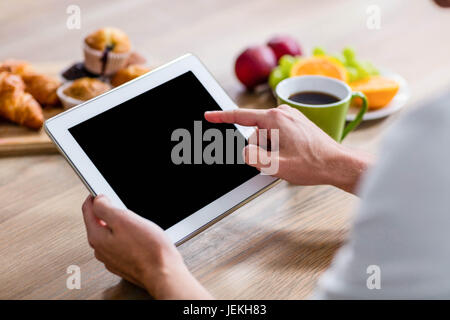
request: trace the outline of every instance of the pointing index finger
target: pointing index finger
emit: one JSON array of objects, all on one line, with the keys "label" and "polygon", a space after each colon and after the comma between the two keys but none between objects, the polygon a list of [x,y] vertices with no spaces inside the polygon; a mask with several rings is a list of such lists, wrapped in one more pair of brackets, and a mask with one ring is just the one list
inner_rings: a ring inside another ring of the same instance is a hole
[{"label": "pointing index finger", "polygon": [[215,111],[211,111],[205,112],[205,119],[212,123],[229,123],[238,124],[244,126],[256,126],[260,128],[266,128],[267,126],[266,110],[242,109],[234,109],[236,110]]}]

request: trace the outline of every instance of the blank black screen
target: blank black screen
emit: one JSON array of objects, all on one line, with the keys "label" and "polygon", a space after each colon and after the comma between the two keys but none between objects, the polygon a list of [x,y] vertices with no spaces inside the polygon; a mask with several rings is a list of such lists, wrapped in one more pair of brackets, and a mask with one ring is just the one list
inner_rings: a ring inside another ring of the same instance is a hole
[{"label": "blank black screen", "polygon": [[[242,164],[225,165],[217,164],[174,164],[171,159],[172,148],[180,142],[171,141],[172,132],[178,128],[186,128],[193,136],[194,128],[194,121],[202,121],[203,132],[209,128],[218,128],[223,134],[225,142],[225,128],[235,129],[234,125],[220,124],[210,124],[204,120],[204,112],[210,110],[220,110],[219,106],[192,72],[188,72],[69,129],[71,134],[129,210],[131,210],[166,229],[235,188],[257,174],[257,170]],[[202,143],[203,148],[211,142]],[[240,158],[241,150],[235,152]]]}]

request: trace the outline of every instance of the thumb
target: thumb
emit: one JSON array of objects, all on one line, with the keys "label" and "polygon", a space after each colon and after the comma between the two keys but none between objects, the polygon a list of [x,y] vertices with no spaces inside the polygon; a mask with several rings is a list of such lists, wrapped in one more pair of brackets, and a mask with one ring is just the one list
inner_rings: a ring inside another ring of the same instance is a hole
[{"label": "thumb", "polygon": [[104,195],[99,195],[94,199],[92,208],[94,215],[99,219],[103,220],[110,228],[115,224],[122,214],[122,210],[113,206],[109,198]]}]

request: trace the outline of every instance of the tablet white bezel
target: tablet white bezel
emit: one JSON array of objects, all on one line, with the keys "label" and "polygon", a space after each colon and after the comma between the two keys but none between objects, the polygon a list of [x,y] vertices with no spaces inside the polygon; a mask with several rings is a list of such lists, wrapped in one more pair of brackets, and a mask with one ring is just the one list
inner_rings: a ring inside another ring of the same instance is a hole
[{"label": "tablet white bezel", "polygon": [[[209,93],[223,110],[230,110],[238,108],[221,87],[198,58],[191,54],[187,54],[136,79],[60,114],[46,121],[44,126],[47,133],[93,195],[103,194],[109,197],[115,206],[122,208],[127,208],[72,136],[68,129],[126,101],[191,70]],[[277,178],[259,174],[211,203],[165,230],[171,240],[177,244],[188,238],[220,218],[232,209],[236,207],[258,192],[275,182]],[[248,127],[236,126],[247,139],[254,129]]]}]

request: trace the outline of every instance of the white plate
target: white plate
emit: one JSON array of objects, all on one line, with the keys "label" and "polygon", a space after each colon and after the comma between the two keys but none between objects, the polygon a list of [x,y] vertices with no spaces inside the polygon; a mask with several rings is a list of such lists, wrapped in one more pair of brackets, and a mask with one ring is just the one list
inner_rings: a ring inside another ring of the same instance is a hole
[{"label": "white plate", "polygon": [[[382,70],[381,75],[394,80],[399,83],[399,90],[395,96],[388,105],[381,109],[369,111],[366,112],[362,120],[373,120],[382,118],[390,115],[396,112],[402,108],[406,103],[410,96],[410,92],[408,84],[406,80],[400,75],[386,70]],[[355,117],[359,110],[358,108],[353,108],[351,107],[346,117],[346,121],[351,121],[355,119]]]}]

